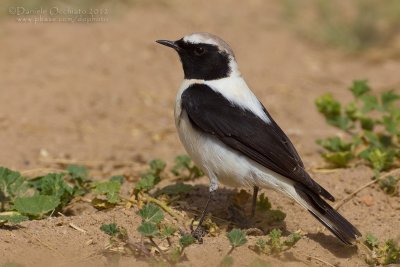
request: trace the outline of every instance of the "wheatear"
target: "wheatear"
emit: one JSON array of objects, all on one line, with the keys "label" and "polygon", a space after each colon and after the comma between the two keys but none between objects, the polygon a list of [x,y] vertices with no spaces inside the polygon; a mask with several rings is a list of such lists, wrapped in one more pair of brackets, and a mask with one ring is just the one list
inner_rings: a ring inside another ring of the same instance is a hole
[{"label": "wheatear", "polygon": [[359,231],[325,201],[321,197],[334,202],[334,197],[326,190],[311,178],[305,169],[302,161],[293,144],[273,119],[266,109],[249,88],[240,73],[233,51],[226,42],[214,35],[207,33],[193,33],[176,41],[158,40],[160,44],[173,48],[179,55],[183,66],[184,80],[177,95],[175,110],[175,121],[180,139],[186,150],[193,160],[208,176],[210,180],[210,194],[205,208],[200,219],[199,226],[192,234],[196,237],[201,239],[201,225],[207,212],[209,203],[218,187],[218,182],[235,187],[254,187],[252,215],[254,215],[258,188],[271,188],[282,193],[291,198],[307,210],[333,233],[337,237],[346,244],[352,244],[357,237],[361,236]]}]

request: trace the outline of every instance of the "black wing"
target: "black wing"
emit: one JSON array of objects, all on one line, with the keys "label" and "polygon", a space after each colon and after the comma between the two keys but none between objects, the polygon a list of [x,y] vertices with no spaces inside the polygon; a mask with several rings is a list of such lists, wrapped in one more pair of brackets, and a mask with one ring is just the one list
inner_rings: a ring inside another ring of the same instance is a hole
[{"label": "black wing", "polygon": [[215,136],[228,146],[238,151],[267,168],[279,174],[302,184],[317,194],[334,202],[334,197],[310,177],[308,173],[304,170],[304,166],[297,152],[289,139],[271,117],[264,108],[264,111],[270,119],[272,123],[267,123],[249,110],[240,107],[232,103],[220,94],[203,84],[193,84],[182,93],[181,100],[182,109],[186,111],[192,124],[199,130]]}]

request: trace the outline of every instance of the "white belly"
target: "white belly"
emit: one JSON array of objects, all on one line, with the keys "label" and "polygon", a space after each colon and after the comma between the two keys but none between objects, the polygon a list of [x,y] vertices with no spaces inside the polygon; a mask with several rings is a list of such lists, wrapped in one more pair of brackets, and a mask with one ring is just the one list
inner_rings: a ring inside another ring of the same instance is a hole
[{"label": "white belly", "polygon": [[292,182],[278,174],[267,169],[250,159],[238,153],[224,144],[212,135],[204,134],[193,128],[189,120],[185,111],[183,111],[180,117],[177,117],[176,124],[180,139],[186,150],[196,165],[202,169],[207,174],[211,181],[215,179],[224,184],[236,187],[252,187],[256,185],[263,188],[267,187],[281,191],[285,191],[286,187]]}]

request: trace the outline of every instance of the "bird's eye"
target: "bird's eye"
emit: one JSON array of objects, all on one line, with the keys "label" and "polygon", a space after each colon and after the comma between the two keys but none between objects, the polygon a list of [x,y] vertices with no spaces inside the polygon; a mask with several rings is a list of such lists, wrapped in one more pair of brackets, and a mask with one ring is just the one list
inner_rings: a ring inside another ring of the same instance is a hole
[{"label": "bird's eye", "polygon": [[204,54],[206,50],[202,47],[196,47],[194,51],[195,55],[200,56]]}]

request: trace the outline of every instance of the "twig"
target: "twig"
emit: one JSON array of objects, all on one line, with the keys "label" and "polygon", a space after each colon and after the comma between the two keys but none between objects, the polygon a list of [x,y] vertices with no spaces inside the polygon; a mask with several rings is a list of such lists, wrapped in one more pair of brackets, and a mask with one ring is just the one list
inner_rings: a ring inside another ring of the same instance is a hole
[{"label": "twig", "polygon": [[314,168],[310,170],[311,172],[316,173],[331,173],[338,172],[344,169],[338,168],[331,169],[329,168]]},{"label": "twig", "polygon": [[145,247],[142,243],[138,243],[128,242],[126,245],[131,249],[133,250],[132,247],[135,249],[136,249],[144,254],[145,256],[149,257],[153,256],[151,254]]},{"label": "twig", "polygon": [[166,257],[164,253],[161,249],[154,241],[152,237],[149,237],[149,239],[152,244],[159,252],[162,258],[168,262],[169,262],[168,258]]},{"label": "twig", "polygon": [[227,255],[230,255],[233,251],[235,248],[234,246],[231,246],[231,248],[228,252]]},{"label": "twig", "polygon": [[85,234],[87,233],[87,231],[79,227],[72,223],[69,223],[69,226],[74,229]]},{"label": "twig", "polygon": [[[86,234],[87,232],[87,231],[79,227],[73,223],[69,223],[69,226],[74,229],[81,232]],[[57,214],[63,217],[66,217],[63,213],[59,212],[57,212]]]},{"label": "twig", "polygon": [[305,257],[316,260],[322,263],[323,263],[328,266],[332,267],[336,267],[336,266],[320,258],[313,256],[300,253],[297,253]]},{"label": "twig", "polygon": [[354,191],[349,195],[344,198],[338,202],[333,207],[337,210],[341,207],[351,199],[357,194],[364,189],[376,183],[381,180],[398,172],[400,172],[400,169],[396,169],[394,170],[393,170],[380,177],[370,181],[367,183],[363,185]]}]

